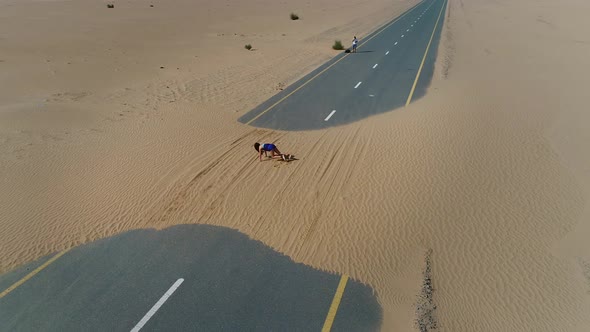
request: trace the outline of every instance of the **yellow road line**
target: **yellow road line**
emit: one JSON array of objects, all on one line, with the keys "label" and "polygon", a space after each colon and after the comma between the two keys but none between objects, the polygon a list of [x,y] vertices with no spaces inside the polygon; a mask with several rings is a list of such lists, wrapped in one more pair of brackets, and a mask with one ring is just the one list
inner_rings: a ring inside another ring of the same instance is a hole
[{"label": "yellow road line", "polygon": [[425,52],[420,66],[415,79],[406,103],[405,106],[409,106],[408,105],[411,101],[416,86],[427,55],[434,35],[443,10],[445,8],[445,4],[443,3],[436,22],[427,47]]},{"label": "yellow road line", "polygon": [[329,332],[331,329],[333,323],[336,316],[337,311],[343,295],[348,279],[348,275],[342,275],[332,302],[322,329],[322,332]]},{"label": "yellow road line", "polygon": [[[351,54],[348,53],[320,72],[311,78],[291,92],[273,104],[253,118],[246,123],[246,125],[250,125],[254,121],[269,111],[283,101],[305,86],[310,82],[325,72],[332,67],[345,58]],[[419,5],[425,1],[421,1],[420,3],[416,4],[413,8],[409,10],[405,13],[397,18],[393,21],[377,32],[371,37],[359,45],[358,48],[365,44],[397,21],[411,12],[419,6]]]},{"label": "yellow road line", "polygon": [[18,281],[5,290],[1,293],[0,294],[0,298],[2,298],[21,285],[30,279],[48,266],[56,260],[62,256],[70,250],[71,249],[67,249],[57,254],[40,266]]}]

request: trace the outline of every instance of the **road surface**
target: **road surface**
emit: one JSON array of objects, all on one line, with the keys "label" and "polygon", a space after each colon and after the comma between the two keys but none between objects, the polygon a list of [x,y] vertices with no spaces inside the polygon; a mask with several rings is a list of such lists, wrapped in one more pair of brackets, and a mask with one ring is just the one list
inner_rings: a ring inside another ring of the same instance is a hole
[{"label": "road surface", "polygon": [[406,105],[424,95],[431,79],[446,6],[446,0],[425,0],[370,35],[360,39],[357,53],[342,53],[243,116],[238,121],[253,126],[281,130],[306,130],[319,129],[351,123],[375,114],[386,112]]}]

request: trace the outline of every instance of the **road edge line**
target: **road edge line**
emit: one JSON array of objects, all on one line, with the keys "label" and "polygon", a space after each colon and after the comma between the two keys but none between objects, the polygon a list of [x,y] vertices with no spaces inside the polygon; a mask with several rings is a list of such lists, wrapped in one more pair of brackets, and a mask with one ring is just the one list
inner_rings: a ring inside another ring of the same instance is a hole
[{"label": "road edge line", "polygon": [[325,320],[323,327],[321,331],[324,332],[328,332],[330,331],[338,310],[348,279],[348,275],[342,275],[334,296],[333,300]]},{"label": "road edge line", "polygon": [[66,249],[57,254],[51,258],[43,264],[13,284],[1,293],[0,294],[0,299],[4,297],[17,288],[33,277],[52,263],[58,259],[71,249]]},{"label": "road edge line", "polygon": [[443,5],[440,10],[439,15],[436,22],[429,42],[425,52],[420,66],[415,79],[409,95],[406,102],[405,106],[408,106],[411,101],[412,98],[422,69],[431,44],[433,38],[437,28],[442,12],[445,7],[446,3],[447,2],[443,0]]}]

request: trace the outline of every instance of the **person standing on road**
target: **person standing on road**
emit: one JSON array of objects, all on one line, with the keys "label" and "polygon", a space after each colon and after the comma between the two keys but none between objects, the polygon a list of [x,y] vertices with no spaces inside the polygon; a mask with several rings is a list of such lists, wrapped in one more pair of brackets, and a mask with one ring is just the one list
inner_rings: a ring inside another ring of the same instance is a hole
[{"label": "person standing on road", "polygon": [[358,40],[356,36],[355,35],[352,41],[352,52],[355,53],[356,53],[357,46],[358,42]]}]

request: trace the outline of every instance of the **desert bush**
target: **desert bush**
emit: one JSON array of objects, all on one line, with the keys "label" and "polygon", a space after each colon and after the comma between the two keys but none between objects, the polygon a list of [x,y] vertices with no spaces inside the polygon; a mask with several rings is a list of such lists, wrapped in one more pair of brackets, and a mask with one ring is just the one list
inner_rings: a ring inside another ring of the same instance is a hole
[{"label": "desert bush", "polygon": [[341,41],[339,40],[335,40],[335,41],[332,47],[335,50],[343,50],[344,48]]}]

